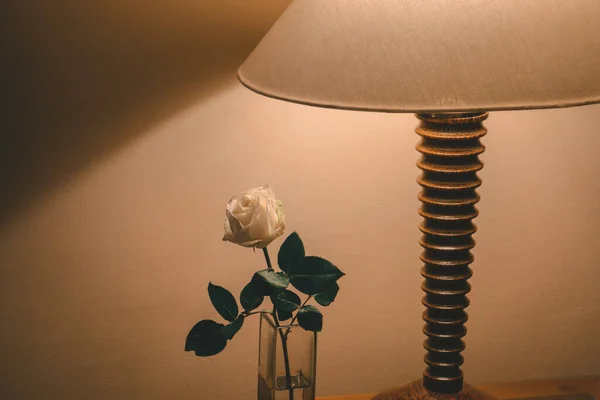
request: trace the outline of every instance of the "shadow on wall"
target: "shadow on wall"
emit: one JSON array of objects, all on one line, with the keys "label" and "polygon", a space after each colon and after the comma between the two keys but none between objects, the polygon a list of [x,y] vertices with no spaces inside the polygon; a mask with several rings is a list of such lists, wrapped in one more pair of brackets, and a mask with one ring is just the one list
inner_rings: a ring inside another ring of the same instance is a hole
[{"label": "shadow on wall", "polygon": [[87,165],[126,143],[192,102],[196,102],[220,89],[235,73],[238,67],[291,0],[250,1],[246,0],[90,0],[58,0],[50,2],[31,0],[9,0],[3,3],[3,75],[3,115],[0,180],[2,187],[0,198],[0,225],[14,217],[31,205],[36,199],[67,180]]}]

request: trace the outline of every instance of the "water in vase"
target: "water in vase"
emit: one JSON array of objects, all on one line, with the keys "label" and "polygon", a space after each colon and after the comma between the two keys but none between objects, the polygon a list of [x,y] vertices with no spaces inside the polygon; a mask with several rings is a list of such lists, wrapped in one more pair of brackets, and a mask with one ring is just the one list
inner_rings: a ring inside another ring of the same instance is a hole
[{"label": "water in vase", "polygon": [[[260,374],[258,376],[258,400],[290,400],[290,395],[285,374],[277,375],[271,380]],[[290,382],[293,389],[293,400],[314,400],[315,396],[314,390],[314,386],[310,380],[303,374],[301,370],[293,371],[292,370]]]}]

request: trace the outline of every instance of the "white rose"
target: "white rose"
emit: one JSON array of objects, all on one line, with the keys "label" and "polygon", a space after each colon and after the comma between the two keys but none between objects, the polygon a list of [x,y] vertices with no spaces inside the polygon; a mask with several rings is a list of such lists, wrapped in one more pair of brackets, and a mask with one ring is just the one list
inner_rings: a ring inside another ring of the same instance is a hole
[{"label": "white rose", "polygon": [[253,247],[264,248],[276,238],[283,234],[285,226],[285,217],[283,213],[282,205],[280,201],[276,200],[273,192],[268,184],[262,187],[250,189],[242,193],[232,197],[226,207],[226,218],[224,226],[224,235],[223,240],[247,247]]}]

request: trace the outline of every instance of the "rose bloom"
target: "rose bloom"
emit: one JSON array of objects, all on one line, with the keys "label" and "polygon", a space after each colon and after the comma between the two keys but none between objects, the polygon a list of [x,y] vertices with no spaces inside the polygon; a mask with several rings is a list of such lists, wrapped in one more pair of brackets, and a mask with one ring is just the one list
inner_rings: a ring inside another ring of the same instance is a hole
[{"label": "rose bloom", "polygon": [[232,197],[226,207],[226,218],[224,226],[224,240],[246,247],[264,248],[276,238],[284,233],[285,219],[281,202],[275,199],[275,195],[268,184],[262,187],[253,188]]}]

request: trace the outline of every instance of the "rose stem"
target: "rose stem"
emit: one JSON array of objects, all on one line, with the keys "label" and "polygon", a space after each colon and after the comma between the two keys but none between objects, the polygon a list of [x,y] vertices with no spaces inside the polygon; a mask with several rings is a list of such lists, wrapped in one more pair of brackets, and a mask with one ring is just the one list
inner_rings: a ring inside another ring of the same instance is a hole
[{"label": "rose stem", "polygon": [[[286,374],[286,384],[288,388],[289,394],[289,400],[294,400],[294,395],[293,390],[291,382],[291,375],[289,361],[289,357],[287,345],[287,335],[284,335],[282,329],[277,329],[281,339],[283,353],[284,359],[284,363]],[[263,252],[269,270],[273,270],[268,252],[267,247],[263,247]],[[280,323],[277,316],[275,307],[274,305],[272,314],[277,328],[280,328]]]},{"label": "rose stem", "polygon": [[268,252],[267,247],[265,247],[262,249],[265,257],[266,262],[269,270],[273,270],[272,266]]}]

